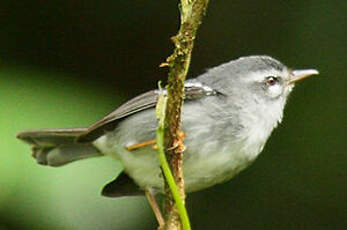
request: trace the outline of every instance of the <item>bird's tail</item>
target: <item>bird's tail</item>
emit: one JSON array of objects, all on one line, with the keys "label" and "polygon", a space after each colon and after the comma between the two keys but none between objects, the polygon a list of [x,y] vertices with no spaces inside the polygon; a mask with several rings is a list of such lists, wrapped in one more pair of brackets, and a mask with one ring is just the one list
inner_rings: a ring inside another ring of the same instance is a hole
[{"label": "bird's tail", "polygon": [[72,128],[70,129],[53,129],[41,130],[25,131],[18,134],[17,137],[32,146],[32,155],[36,160],[39,164],[53,166],[60,166],[70,162],[86,158],[97,156],[103,156],[91,143],[76,143],[76,137],[82,133],[86,131],[86,128]]}]

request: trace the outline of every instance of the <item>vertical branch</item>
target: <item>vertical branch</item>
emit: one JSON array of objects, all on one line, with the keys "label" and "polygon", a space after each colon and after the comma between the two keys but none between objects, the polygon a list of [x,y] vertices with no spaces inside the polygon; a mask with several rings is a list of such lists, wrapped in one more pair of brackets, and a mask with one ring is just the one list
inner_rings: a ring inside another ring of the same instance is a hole
[{"label": "vertical branch", "polygon": [[167,58],[167,62],[169,69],[167,91],[167,100],[163,124],[164,132],[164,146],[167,151],[166,154],[173,177],[177,185],[182,204],[177,204],[177,199],[175,199],[173,190],[168,184],[168,180],[166,176],[166,190],[167,198],[165,204],[165,230],[182,229],[182,214],[179,207],[184,206],[184,201],[185,197],[184,188],[183,169],[182,171],[184,145],[183,140],[184,136],[181,127],[181,109],[184,98],[184,82],[188,71],[195,38],[197,30],[207,9],[208,0],[181,0],[179,7],[181,15],[181,21],[179,30],[176,36],[172,37],[175,48],[173,54]]}]

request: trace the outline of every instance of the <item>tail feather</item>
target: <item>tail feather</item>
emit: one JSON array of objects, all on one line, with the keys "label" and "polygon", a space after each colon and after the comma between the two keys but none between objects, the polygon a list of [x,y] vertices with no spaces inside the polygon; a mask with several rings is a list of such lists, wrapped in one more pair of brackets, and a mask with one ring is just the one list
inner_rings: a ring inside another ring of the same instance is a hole
[{"label": "tail feather", "polygon": [[61,144],[75,143],[76,137],[80,135],[85,132],[88,128],[63,128],[61,129],[52,129],[34,130],[24,131],[17,134],[17,138],[18,138],[27,143],[36,146],[44,147],[55,146]]},{"label": "tail feather", "polygon": [[86,158],[97,156],[103,156],[91,143],[85,143],[81,144],[75,142],[76,137],[86,130],[85,128],[75,128],[73,129],[55,129],[41,130],[25,131],[18,134],[17,137],[18,138],[31,145],[32,145],[32,155],[36,160],[39,164],[53,166],[60,166],[70,162]]}]

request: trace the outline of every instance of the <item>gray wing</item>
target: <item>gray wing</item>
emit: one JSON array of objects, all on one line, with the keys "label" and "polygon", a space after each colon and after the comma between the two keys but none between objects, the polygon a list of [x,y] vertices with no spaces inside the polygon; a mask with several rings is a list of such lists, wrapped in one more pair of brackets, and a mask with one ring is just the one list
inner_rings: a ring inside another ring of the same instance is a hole
[{"label": "gray wing", "polygon": [[[122,105],[99,121],[93,124],[83,132],[77,137],[77,142],[83,143],[84,142],[90,142],[105,134],[105,132],[109,131],[114,130],[117,125],[119,121],[128,116],[133,114],[156,106],[160,90],[153,90],[138,96],[134,98]],[[190,80],[185,83],[185,100],[193,100],[208,96],[216,95],[217,91],[214,90],[207,86],[202,85],[201,83],[194,80]],[[165,89],[162,93],[166,94]]]}]

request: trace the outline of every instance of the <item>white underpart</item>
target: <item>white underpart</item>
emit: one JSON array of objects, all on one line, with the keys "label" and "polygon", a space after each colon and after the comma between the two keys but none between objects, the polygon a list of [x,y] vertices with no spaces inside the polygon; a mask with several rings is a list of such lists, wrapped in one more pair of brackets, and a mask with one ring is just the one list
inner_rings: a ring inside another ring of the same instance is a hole
[{"label": "white underpart", "polygon": [[244,152],[248,153],[248,157],[252,158],[254,159],[262,150],[273,129],[277,127],[278,124],[282,121],[283,113],[283,109],[285,105],[285,101],[278,101],[272,105],[272,109],[268,109],[264,107],[264,111],[259,111],[259,107],[257,111],[250,111],[243,116],[242,117],[242,122],[244,126],[249,127],[246,131],[240,133],[240,138],[245,140],[243,147]]},{"label": "white underpart", "polygon": [[117,144],[117,139],[111,134],[102,136],[94,142],[94,145],[105,154],[109,155],[115,158],[121,162],[124,168],[124,171],[129,174],[129,176],[133,178],[140,187],[145,188],[152,188],[156,189],[161,190],[162,179],[160,175],[159,162],[156,153],[151,146],[144,147],[139,149],[135,151],[128,151],[123,147],[128,146],[138,143],[133,140],[129,140],[128,144],[123,145]]},{"label": "white underpart", "polygon": [[[272,130],[277,124],[282,117],[282,113],[275,113],[271,114],[266,111],[264,116],[273,116],[275,122],[265,122],[269,119],[262,119],[249,113],[249,117],[244,117],[243,125],[250,127],[241,132],[237,141],[230,139],[221,140],[215,138],[211,132],[216,121],[205,116],[201,117],[204,112],[202,107],[197,105],[192,105],[183,112],[183,128],[187,135],[185,142],[187,148],[185,152],[183,169],[184,173],[186,190],[188,192],[200,190],[225,181],[230,179],[253,162],[261,151]],[[154,116],[153,110],[147,110],[140,116],[136,114],[125,121],[121,122],[117,130],[101,137],[93,143],[99,150],[105,154],[110,155],[121,161],[127,174],[134,179],[139,186],[143,188],[153,188],[158,190],[162,190],[164,185],[158,161],[157,152],[150,146],[134,151],[127,151],[124,147],[139,143],[144,140],[135,139],[136,133],[142,129],[144,125],[142,121],[148,119],[147,116]],[[147,140],[154,138],[154,131],[152,136],[148,137]],[[281,107],[277,111],[282,111]],[[184,128],[189,126],[189,130]],[[225,127],[226,130],[231,127]]]}]

